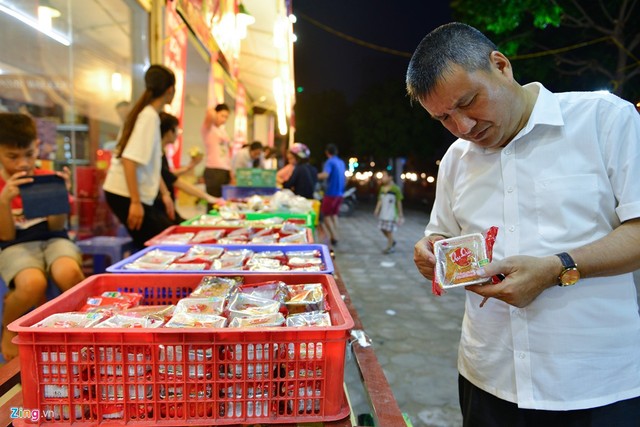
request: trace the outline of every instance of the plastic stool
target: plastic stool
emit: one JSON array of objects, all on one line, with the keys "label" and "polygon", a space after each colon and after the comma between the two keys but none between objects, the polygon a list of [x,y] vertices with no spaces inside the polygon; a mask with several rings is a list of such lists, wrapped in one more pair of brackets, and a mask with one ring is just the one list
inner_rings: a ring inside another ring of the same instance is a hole
[{"label": "plastic stool", "polygon": [[106,269],[106,261],[105,256],[109,256],[111,263],[116,263],[124,258],[126,252],[135,250],[131,237],[103,236],[96,236],[94,237],[76,242],[84,254],[93,255],[93,259],[94,273],[103,273]]}]

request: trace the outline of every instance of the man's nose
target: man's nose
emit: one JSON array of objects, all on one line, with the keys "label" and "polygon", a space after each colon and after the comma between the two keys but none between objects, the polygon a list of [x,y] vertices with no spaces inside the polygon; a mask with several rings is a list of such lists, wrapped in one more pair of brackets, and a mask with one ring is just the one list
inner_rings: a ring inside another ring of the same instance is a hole
[{"label": "man's nose", "polygon": [[456,125],[458,132],[458,134],[462,135],[466,135],[470,133],[474,127],[476,125],[477,121],[469,117],[464,114],[457,113],[452,115],[452,117]]}]

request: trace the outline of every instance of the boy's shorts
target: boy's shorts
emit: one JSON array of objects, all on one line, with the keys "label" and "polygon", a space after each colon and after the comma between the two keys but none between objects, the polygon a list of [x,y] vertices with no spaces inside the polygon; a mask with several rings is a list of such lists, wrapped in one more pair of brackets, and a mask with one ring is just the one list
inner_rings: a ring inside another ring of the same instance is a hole
[{"label": "boy's shorts", "polygon": [[339,214],[340,207],[343,197],[341,196],[327,196],[325,195],[321,202],[321,206],[320,211],[323,215],[328,216],[335,216]]},{"label": "boy's shorts", "polygon": [[35,268],[44,272],[48,276],[50,266],[57,258],[66,256],[75,259],[80,266],[82,262],[82,255],[80,250],[71,240],[63,238],[54,238],[43,241],[34,241],[21,243],[10,246],[0,251],[0,275],[9,288],[14,288],[13,280],[18,273],[23,270],[29,268]]}]

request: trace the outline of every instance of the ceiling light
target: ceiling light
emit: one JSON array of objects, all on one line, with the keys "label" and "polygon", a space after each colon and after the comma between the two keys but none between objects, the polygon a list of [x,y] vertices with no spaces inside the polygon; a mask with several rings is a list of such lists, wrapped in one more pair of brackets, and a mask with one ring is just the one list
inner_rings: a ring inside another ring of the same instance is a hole
[{"label": "ceiling light", "polygon": [[25,14],[12,8],[0,3],[0,11],[14,18],[40,32],[65,46],[70,46],[71,42],[69,38],[64,36],[57,32],[41,24],[32,17]]}]

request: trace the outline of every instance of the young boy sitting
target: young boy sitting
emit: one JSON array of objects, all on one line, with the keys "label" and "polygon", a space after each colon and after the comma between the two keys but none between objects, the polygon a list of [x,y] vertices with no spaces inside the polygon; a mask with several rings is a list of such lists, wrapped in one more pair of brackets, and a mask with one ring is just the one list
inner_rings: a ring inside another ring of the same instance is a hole
[{"label": "young boy sitting", "polygon": [[[9,290],[4,299],[4,309],[2,319],[2,334],[1,349],[3,357],[7,361],[17,356],[18,347],[10,341],[15,334],[7,330],[7,325],[44,301],[49,275],[63,293],[84,279],[81,267],[81,254],[79,249],[68,237],[65,227],[68,215],[62,214],[33,219],[25,219],[22,213],[22,202],[19,185],[34,181],[30,176],[50,173],[35,168],[39,144],[34,121],[28,116],[22,114],[0,113],[0,275]],[[65,172],[55,172],[69,184],[69,171],[65,168]]]}]

